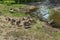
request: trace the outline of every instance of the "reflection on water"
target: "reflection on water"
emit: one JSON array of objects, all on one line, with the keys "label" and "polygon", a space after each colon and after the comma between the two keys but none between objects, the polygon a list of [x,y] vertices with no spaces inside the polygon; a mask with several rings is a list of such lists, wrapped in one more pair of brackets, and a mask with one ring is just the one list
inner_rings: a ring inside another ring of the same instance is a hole
[{"label": "reflection on water", "polygon": [[47,21],[49,21],[49,10],[48,6],[44,5],[40,5],[39,10],[37,10],[38,15],[41,19],[42,17],[42,20]]},{"label": "reflection on water", "polygon": [[42,16],[43,21],[44,20],[47,20],[48,22],[49,18],[49,10],[47,6],[42,6],[44,5],[40,6],[41,8],[40,7],[40,12]]},{"label": "reflection on water", "polygon": [[49,21],[49,9],[50,5],[49,4],[49,0],[47,0],[43,2],[38,4],[41,4],[39,5],[39,9],[36,11],[31,13],[37,15],[39,18],[45,21]]}]

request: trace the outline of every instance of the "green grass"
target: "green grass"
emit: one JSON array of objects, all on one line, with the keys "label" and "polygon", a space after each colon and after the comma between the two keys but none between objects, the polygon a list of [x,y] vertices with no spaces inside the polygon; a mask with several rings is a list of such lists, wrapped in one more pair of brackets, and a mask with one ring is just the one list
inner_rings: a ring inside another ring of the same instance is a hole
[{"label": "green grass", "polygon": [[[21,29],[16,28],[16,30],[10,32],[5,35],[6,36],[8,37],[13,36],[15,38],[16,36],[19,40],[20,37],[22,40],[24,39],[29,40],[56,40],[56,39],[60,40],[60,32],[50,32],[48,28],[45,30],[42,26],[41,22],[37,20],[36,19],[36,24],[32,25],[33,26],[29,29],[19,28]],[[20,17],[29,16],[23,13],[16,12],[12,13],[9,12],[9,10],[11,7],[16,8],[20,8],[26,6],[25,4],[13,4],[11,5],[7,4],[9,5],[4,4],[0,4],[0,13],[1,11],[0,15],[5,15],[15,17]],[[10,25],[9,29],[11,27]],[[7,30],[9,30],[8,27]],[[52,37],[51,35],[52,33]],[[6,27],[5,26],[5,28],[6,28]],[[17,30],[19,31],[16,31]],[[49,32],[46,32],[47,31]]]},{"label": "green grass", "polygon": [[15,11],[14,13],[10,13],[9,10],[11,8],[15,8],[13,9],[18,8],[20,8],[25,6],[27,5],[20,4],[16,4],[8,6],[9,5],[4,4],[0,4],[0,11],[1,11],[3,15],[15,16],[17,17],[22,16],[28,16],[23,13],[20,13]]}]

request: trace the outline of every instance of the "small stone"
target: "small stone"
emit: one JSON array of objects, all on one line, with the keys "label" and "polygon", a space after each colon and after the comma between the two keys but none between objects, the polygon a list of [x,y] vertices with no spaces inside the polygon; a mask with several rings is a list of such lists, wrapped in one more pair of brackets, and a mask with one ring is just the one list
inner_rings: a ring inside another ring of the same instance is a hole
[{"label": "small stone", "polygon": [[15,19],[11,19],[11,24],[14,25],[16,20]]},{"label": "small stone", "polygon": [[26,28],[30,28],[30,23],[28,22],[24,22],[24,27]]},{"label": "small stone", "polygon": [[12,8],[11,7],[9,11],[12,13],[14,13],[14,9]]},{"label": "small stone", "polygon": [[21,22],[20,20],[16,22],[16,24],[18,27]]},{"label": "small stone", "polygon": [[12,20],[8,17],[4,19],[8,20],[6,21],[10,21]]}]

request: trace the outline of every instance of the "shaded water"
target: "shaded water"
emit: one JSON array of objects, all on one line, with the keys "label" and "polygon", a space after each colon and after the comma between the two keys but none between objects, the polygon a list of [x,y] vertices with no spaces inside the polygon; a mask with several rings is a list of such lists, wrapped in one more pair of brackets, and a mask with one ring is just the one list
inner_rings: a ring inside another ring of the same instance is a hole
[{"label": "shaded water", "polygon": [[40,18],[45,21],[49,21],[49,5],[45,4],[47,3],[46,2],[42,3],[40,6],[39,4],[39,8],[36,13],[37,13]]},{"label": "shaded water", "polygon": [[[58,20],[60,20],[59,18],[60,18],[59,16],[54,14],[54,16],[52,16],[53,13],[55,13],[53,10],[55,10],[56,9],[50,10],[50,7],[51,9],[56,7],[57,8],[56,6],[53,5],[52,3],[50,4],[48,0],[45,1],[41,3],[42,2],[38,3],[39,4],[39,9],[31,14],[35,14],[35,16],[39,16],[37,18],[38,18],[44,21],[51,22],[51,20],[53,20],[53,24],[57,24],[58,25],[58,24],[60,25],[60,22]],[[60,12],[59,13],[60,14]],[[53,17],[51,18],[51,17]],[[53,19],[53,18],[55,18]],[[55,4],[55,3],[54,3]],[[51,4],[52,4],[52,5]],[[60,7],[60,6],[59,6]],[[57,13],[58,13],[58,12]]]},{"label": "shaded water", "polygon": [[41,16],[42,14],[42,19],[48,21],[49,21],[49,10],[47,6],[43,5],[41,5],[40,7],[40,11],[39,9]]},{"label": "shaded water", "polygon": [[[38,13],[38,17],[39,15],[43,21],[51,22],[53,18],[53,22],[54,28],[57,24],[59,27],[60,23],[59,21],[60,19],[59,18],[60,16],[55,14],[54,13],[54,17],[50,12],[54,12],[55,13],[54,11],[51,11],[49,7],[53,8],[52,7],[51,5],[48,5],[48,2],[43,2],[39,7]],[[56,13],[58,13],[57,11]],[[50,17],[52,16],[52,18]],[[60,15],[60,12],[59,13]],[[50,16],[50,14],[51,14],[51,15]],[[50,19],[51,18],[51,21]]]},{"label": "shaded water", "polygon": [[49,21],[49,10],[50,12],[49,8],[50,4],[49,6],[49,0],[46,0],[43,2],[38,3],[40,2],[36,3],[39,5],[39,9],[36,11],[31,13],[37,15],[39,18],[45,21]]}]

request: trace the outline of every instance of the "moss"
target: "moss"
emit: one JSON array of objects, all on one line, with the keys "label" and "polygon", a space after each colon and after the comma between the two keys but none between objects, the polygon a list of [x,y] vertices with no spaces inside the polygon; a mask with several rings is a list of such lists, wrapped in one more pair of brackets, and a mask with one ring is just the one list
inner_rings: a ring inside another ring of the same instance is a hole
[{"label": "moss", "polygon": [[57,28],[59,26],[60,28],[60,10],[58,11],[52,10],[50,18],[51,19],[55,20],[53,21],[58,25]]}]

